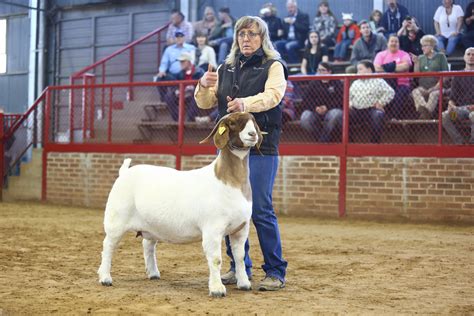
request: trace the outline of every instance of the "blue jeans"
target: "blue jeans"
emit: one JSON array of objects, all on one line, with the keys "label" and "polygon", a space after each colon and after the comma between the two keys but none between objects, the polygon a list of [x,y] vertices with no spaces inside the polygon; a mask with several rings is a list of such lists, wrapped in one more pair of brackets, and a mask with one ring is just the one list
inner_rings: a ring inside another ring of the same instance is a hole
[{"label": "blue jeans", "polygon": [[370,142],[373,143],[380,143],[380,142],[384,127],[384,120],[385,112],[372,107],[367,109],[350,109],[350,113],[349,118],[350,124],[349,139],[352,141],[355,132],[354,129],[354,125],[358,123],[363,122],[368,120],[371,126],[370,137]]},{"label": "blue jeans", "polygon": [[341,129],[342,123],[342,109],[335,108],[330,110],[324,115],[320,115],[310,110],[306,110],[302,113],[301,118],[301,124],[302,128],[314,135],[318,138],[320,142],[331,142],[333,135],[337,128]]},{"label": "blue jeans", "polygon": [[346,39],[336,44],[333,56],[335,60],[336,59],[346,59],[347,51],[349,46],[351,45],[352,41],[351,39]]},{"label": "blue jeans", "polygon": [[302,46],[299,41],[295,40],[279,40],[274,43],[275,46],[278,51],[281,54],[282,58],[287,55],[286,61],[289,63],[296,63],[301,62],[301,58],[299,56],[298,50],[302,48],[303,44]]},{"label": "blue jeans", "polygon": [[[272,276],[284,281],[285,279],[287,263],[282,257],[282,250],[278,222],[272,204],[272,191],[278,167],[278,156],[267,156],[253,155],[249,157],[250,180],[252,191],[253,204],[252,215],[252,219],[256,229],[260,245],[264,260],[262,267],[267,276]],[[251,276],[252,261],[249,256],[249,241],[247,240],[245,247],[245,263],[247,274]],[[231,258],[231,270],[235,271],[235,265],[232,254],[228,236],[226,236],[227,255]]]},{"label": "blue jeans", "polygon": [[[454,51],[458,42],[461,40],[461,34],[458,34],[458,35],[447,38],[441,35],[436,36],[436,37],[438,41],[438,49],[444,51],[447,56],[451,55]],[[447,43],[447,48],[446,45],[446,41]]]}]

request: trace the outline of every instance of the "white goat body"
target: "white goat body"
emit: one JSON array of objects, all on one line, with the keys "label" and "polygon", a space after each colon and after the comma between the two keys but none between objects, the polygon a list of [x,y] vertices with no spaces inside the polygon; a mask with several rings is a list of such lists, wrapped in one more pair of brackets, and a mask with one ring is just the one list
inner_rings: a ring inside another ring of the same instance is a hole
[{"label": "white goat body", "polygon": [[210,272],[209,283],[209,293],[213,296],[226,296],[226,290],[220,278],[222,237],[229,235],[236,268],[237,288],[248,291],[251,287],[244,265],[244,245],[248,235],[252,206],[250,185],[248,173],[248,155],[250,147],[261,144],[262,135],[252,115],[247,113],[233,113],[222,118],[204,142],[214,136],[214,142],[220,150],[218,157],[210,164],[202,168],[188,171],[179,171],[170,168],[145,165],[139,165],[129,168],[132,159],[125,159],[109,195],[104,216],[104,228],[106,235],[103,243],[102,262],[98,271],[100,282],[104,285],[113,285],[110,273],[112,256],[114,249],[125,232],[134,231],[143,236],[143,245],[146,271],[150,279],[160,279],[160,273],[156,263],[155,247],[157,242],[185,243],[202,239],[203,248],[206,255]]}]

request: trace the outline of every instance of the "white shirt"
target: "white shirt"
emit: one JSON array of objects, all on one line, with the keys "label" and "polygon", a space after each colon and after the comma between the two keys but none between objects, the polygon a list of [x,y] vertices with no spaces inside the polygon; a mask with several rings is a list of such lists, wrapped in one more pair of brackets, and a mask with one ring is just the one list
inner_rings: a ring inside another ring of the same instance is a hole
[{"label": "white shirt", "polygon": [[[460,17],[464,17],[464,12],[460,5],[453,4],[452,13],[448,16],[446,13],[446,8],[443,6],[439,6],[433,18],[437,22],[440,24],[441,35],[447,38],[449,38],[451,34],[457,31],[457,19]],[[449,28],[448,25],[448,19],[449,21]]]}]

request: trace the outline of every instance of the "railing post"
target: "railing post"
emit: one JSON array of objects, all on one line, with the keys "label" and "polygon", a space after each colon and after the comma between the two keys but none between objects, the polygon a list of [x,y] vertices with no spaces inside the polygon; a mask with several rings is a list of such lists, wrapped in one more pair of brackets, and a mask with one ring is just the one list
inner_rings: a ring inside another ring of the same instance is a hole
[{"label": "railing post", "polygon": [[95,128],[94,130],[95,118],[95,88],[96,80],[95,76],[93,77],[91,77],[92,85],[92,86],[90,89],[91,96],[90,101],[90,122],[89,126],[90,130],[90,138],[94,138]]},{"label": "railing post", "polygon": [[342,141],[343,151],[340,157],[339,182],[339,199],[338,203],[339,209],[339,216],[342,217],[346,215],[346,193],[347,171],[347,148],[349,140],[349,93],[350,81],[348,77],[344,77],[343,104],[343,126]]},{"label": "railing post", "polygon": [[49,88],[46,92],[46,102],[44,116],[43,144],[42,161],[42,186],[41,197],[42,201],[46,201],[47,195],[47,166],[48,146],[50,134],[51,100],[51,91]]},{"label": "railing post", "polygon": [[112,113],[113,95],[113,88],[114,87],[110,86],[109,97],[109,102],[108,121],[108,142],[111,143],[112,141]]},{"label": "railing post", "polygon": [[[130,49],[129,62],[129,82],[133,82],[134,78],[134,48],[133,45]],[[133,88],[130,84],[129,89],[128,96],[128,100],[131,101],[134,99],[133,92]]]},{"label": "railing post", "polygon": [[4,121],[4,113],[0,111],[0,177],[1,181],[0,190],[0,201],[3,201],[3,190],[4,184],[5,169],[5,165],[4,138],[5,134]]},{"label": "railing post", "polygon": [[438,114],[438,119],[439,117],[438,124],[438,144],[441,145],[442,143],[442,117],[443,97],[443,76],[439,77],[439,91],[440,91],[439,95]]},{"label": "railing post", "polygon": [[72,144],[74,141],[74,100],[75,89],[73,87],[75,83],[75,78],[71,78],[71,83],[72,87],[70,91],[70,101],[69,99],[70,104],[69,108],[70,126],[70,135],[69,142]]},{"label": "railing post", "polygon": [[182,148],[182,147],[184,140],[184,129],[185,107],[185,86],[182,82],[179,85],[179,103],[178,126],[178,154],[176,158],[176,169],[181,170]]}]

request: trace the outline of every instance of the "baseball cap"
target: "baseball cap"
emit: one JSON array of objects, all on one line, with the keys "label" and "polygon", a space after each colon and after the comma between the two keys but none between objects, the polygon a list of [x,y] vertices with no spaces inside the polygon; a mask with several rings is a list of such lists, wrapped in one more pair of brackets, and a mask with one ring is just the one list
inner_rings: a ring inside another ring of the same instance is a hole
[{"label": "baseball cap", "polygon": [[182,37],[186,35],[180,30],[177,30],[175,33],[175,37],[180,37],[181,36]]},{"label": "baseball cap", "polygon": [[194,59],[191,53],[189,52],[182,52],[178,58],[176,59],[179,61],[189,61],[193,62]]}]

